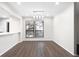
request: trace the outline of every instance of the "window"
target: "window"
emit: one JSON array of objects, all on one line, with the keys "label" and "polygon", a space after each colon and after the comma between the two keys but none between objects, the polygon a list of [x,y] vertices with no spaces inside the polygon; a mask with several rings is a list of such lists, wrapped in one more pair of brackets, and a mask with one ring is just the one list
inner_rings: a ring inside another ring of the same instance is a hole
[{"label": "window", "polygon": [[29,20],[25,22],[26,26],[25,24],[26,34],[26,36],[25,34],[26,38],[36,38],[34,37],[38,38],[39,36],[39,38],[44,37],[44,21],[40,20]]}]

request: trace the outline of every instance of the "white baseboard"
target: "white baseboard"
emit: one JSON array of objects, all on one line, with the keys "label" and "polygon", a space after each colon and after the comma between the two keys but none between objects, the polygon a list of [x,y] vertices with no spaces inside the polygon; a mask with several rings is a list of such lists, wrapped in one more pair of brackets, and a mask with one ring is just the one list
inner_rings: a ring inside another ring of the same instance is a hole
[{"label": "white baseboard", "polygon": [[51,39],[47,39],[41,38],[28,38],[23,40],[24,41],[53,41]]}]

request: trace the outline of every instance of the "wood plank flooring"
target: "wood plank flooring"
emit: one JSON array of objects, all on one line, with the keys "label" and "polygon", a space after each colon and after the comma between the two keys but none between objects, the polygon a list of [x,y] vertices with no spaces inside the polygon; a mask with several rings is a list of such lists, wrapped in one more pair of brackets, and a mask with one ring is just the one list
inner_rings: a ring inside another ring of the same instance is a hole
[{"label": "wood plank flooring", "polygon": [[18,44],[8,51],[1,56],[2,57],[72,57],[72,55],[61,47],[55,43],[51,41],[25,41],[23,42],[22,42]]}]

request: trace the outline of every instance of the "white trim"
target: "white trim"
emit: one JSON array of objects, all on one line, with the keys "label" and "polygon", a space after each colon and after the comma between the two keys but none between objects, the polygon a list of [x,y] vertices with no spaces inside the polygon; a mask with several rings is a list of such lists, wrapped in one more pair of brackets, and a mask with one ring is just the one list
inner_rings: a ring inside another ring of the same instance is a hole
[{"label": "white trim", "polygon": [[22,41],[53,41],[51,39],[39,38],[26,38]]}]

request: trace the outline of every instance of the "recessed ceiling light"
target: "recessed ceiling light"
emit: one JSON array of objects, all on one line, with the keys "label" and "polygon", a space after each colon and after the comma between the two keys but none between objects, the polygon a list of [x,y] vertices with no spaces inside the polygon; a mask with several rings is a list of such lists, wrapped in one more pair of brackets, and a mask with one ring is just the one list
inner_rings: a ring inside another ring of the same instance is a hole
[{"label": "recessed ceiling light", "polygon": [[21,5],[21,2],[17,2],[18,5]]},{"label": "recessed ceiling light", "polygon": [[58,5],[61,3],[57,2],[54,4]]}]

